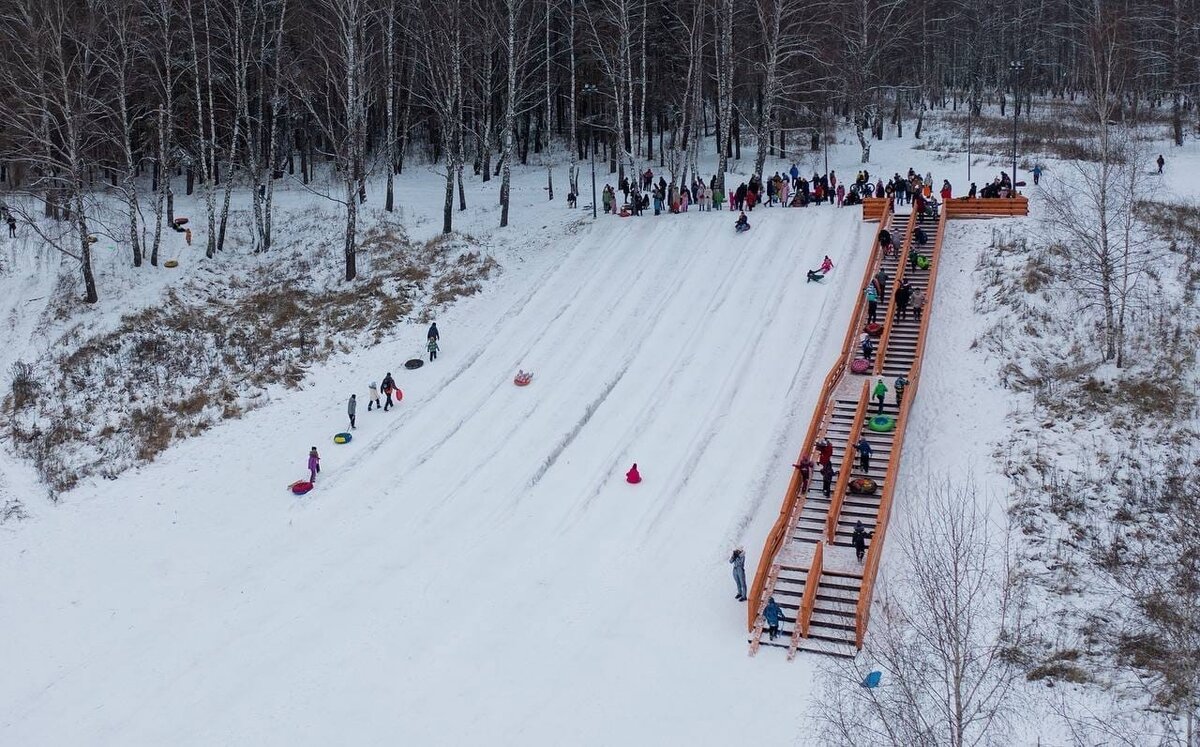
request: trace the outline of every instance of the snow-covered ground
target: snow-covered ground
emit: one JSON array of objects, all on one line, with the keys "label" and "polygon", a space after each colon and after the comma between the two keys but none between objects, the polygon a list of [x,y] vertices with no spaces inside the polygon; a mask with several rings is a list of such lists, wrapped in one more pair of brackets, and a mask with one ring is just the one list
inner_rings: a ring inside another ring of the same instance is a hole
[{"label": "snow-covered ground", "polygon": [[[789,739],[797,734],[806,665],[746,656],[743,607],[735,602],[726,558],[730,547],[745,542],[754,557],[789,475],[788,467],[854,303],[871,230],[856,209],[754,210],[752,233],[737,237],[728,211],[653,219],[603,219],[593,227],[519,251],[495,287],[438,320],[443,338],[440,360],[410,373],[399,364],[423,350],[424,327],[405,326],[393,341],[314,370],[304,390],[174,448],[150,466],[66,494],[63,504],[5,529],[0,565],[9,580],[0,619],[9,648],[0,681],[0,741],[13,744],[414,743],[608,743],[633,740],[711,743]],[[366,385],[391,370],[404,390],[403,404],[387,414],[365,411]],[[323,452],[319,489],[299,500],[283,488],[304,474],[305,453],[314,444]],[[333,445],[351,391],[360,395],[359,428],[351,445]],[[805,284],[804,274],[830,252],[839,266],[823,285]],[[518,367],[536,372],[531,387],[511,385]],[[622,476],[635,461],[646,481],[634,488]]]},{"label": "snow-covered ground", "polygon": [[[814,660],[745,652],[745,608],[734,601],[727,552],[744,543],[751,573],[778,506],[821,382],[841,342],[874,229],[856,209],[754,210],[749,235],[734,236],[729,212],[596,221],[544,199],[544,172],[532,169],[517,176],[511,229],[496,232],[495,185],[469,184],[470,210],[455,219],[498,257],[504,271],[481,293],[440,315],[440,360],[411,373],[401,363],[424,352],[424,326],[400,325],[391,341],[314,367],[301,391],[272,391],[268,405],[183,443],[114,481],[87,480],[51,506],[25,463],[0,454],[0,495],[22,495],[31,518],[0,525],[0,632],[0,744],[432,744],[793,743],[804,738]],[[987,224],[951,225],[939,276],[924,374],[910,420],[896,504],[897,522],[928,476],[974,469],[997,514],[1007,505],[1007,483],[989,457],[1003,437],[1009,395],[991,385],[998,363],[973,345],[989,322],[973,317],[976,258],[988,238]],[[49,264],[9,241],[0,313],[12,322],[0,341],[0,366],[41,353],[72,320],[49,322],[42,315],[57,283]],[[156,298],[173,279],[159,271],[135,277],[113,256],[99,270],[118,300],[80,313],[99,327]],[[927,169],[964,192],[965,161],[932,151],[914,151],[908,139],[874,145],[872,175]],[[399,183],[405,229],[418,240],[440,228],[438,175],[418,169]],[[393,371],[405,397],[392,413],[365,412],[366,385]],[[297,500],[284,487],[304,475],[305,454],[312,444],[322,451],[319,489]],[[350,445],[334,446],[350,392],[359,394],[359,427]],[[831,150],[831,164],[845,180],[860,167],[849,139]],[[839,266],[823,285],[805,284],[803,274],[828,252]],[[284,200],[288,210],[327,209],[317,196],[296,194]],[[1168,159],[1168,180],[1200,157],[1191,147]],[[977,157],[973,179],[981,184],[998,168]],[[518,367],[536,373],[531,387],[511,385]],[[622,476],[635,461],[646,482],[630,487]],[[808,154],[800,169],[817,169],[820,156]]]}]

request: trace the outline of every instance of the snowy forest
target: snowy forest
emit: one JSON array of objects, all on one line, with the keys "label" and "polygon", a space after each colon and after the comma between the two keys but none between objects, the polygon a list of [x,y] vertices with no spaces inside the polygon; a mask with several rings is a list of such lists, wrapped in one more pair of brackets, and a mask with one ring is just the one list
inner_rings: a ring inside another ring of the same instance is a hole
[{"label": "snowy forest", "polygon": [[[1101,100],[1100,120],[1137,121],[1145,110],[1169,111],[1173,140],[1182,145],[1185,129],[1198,126],[1200,28],[1195,0],[1015,0],[1011,2],[868,0],[829,2],[708,0],[685,4],[646,0],[452,0],[447,5],[388,0],[4,0],[0,7],[0,177],[8,210],[21,216],[61,253],[79,260],[84,299],[94,303],[101,295],[92,270],[92,244],[102,235],[128,244],[132,266],[159,265],[163,232],[175,218],[173,197],[181,192],[203,194],[206,256],[213,259],[226,243],[231,192],[236,184],[252,188],[254,246],[271,251],[277,180],[329,179],[337,188],[326,195],[344,206],[344,278],[355,279],[359,205],[373,200],[393,210],[392,178],[413,158],[438,164],[445,177],[443,232],[453,231],[455,210],[467,208],[463,179],[497,180],[501,227],[507,224],[511,166],[540,153],[549,200],[578,189],[576,163],[592,154],[620,176],[634,169],[635,159],[656,161],[676,183],[695,173],[703,142],[717,149],[717,180],[747,142],[756,148],[758,173],[766,156],[817,148],[829,127],[851,123],[866,161],[885,128],[921,130],[926,110],[979,111],[985,103],[1020,109],[1038,98]],[[382,195],[367,189],[370,174],[387,174]],[[114,199],[126,207],[117,215],[96,205]],[[29,219],[38,211],[51,222]]]}]

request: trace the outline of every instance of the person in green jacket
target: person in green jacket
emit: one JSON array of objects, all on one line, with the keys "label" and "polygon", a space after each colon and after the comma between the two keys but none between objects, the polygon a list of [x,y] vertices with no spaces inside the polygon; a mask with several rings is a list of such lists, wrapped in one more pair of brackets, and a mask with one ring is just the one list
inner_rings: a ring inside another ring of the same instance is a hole
[{"label": "person in green jacket", "polygon": [[722,208],[725,196],[723,188],[718,187],[713,190],[712,196],[713,204],[718,211],[724,209]]},{"label": "person in green jacket", "polygon": [[878,380],[873,390],[873,397],[877,400],[878,404],[877,414],[883,414],[885,398],[888,391],[888,388],[881,376]]},{"label": "person in green jacket", "polygon": [[430,363],[436,359],[439,347],[437,338],[429,337],[427,344],[427,348],[429,355]]}]

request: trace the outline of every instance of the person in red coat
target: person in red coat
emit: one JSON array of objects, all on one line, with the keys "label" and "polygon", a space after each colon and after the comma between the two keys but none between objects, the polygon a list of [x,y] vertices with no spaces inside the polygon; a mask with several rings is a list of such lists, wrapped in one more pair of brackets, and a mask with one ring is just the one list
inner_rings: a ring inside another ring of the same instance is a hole
[{"label": "person in red coat", "polygon": [[950,184],[948,180],[944,180],[942,187],[940,191],[940,196],[943,201],[951,200],[952,195],[952,189]]},{"label": "person in red coat", "polygon": [[631,484],[637,484],[641,482],[641,477],[636,463],[634,463],[629,471],[627,472],[626,477],[627,482]]},{"label": "person in red coat", "polygon": [[818,457],[818,463],[823,465],[831,463],[833,452],[833,445],[828,439],[822,438],[817,442],[816,446]]}]

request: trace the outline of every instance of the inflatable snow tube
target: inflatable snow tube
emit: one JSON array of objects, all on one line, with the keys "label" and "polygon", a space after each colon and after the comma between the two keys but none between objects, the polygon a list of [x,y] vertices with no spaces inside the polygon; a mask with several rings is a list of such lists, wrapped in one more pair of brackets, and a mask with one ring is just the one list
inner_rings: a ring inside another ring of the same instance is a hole
[{"label": "inflatable snow tube", "polygon": [[409,370],[414,370],[420,368],[424,365],[424,361],[419,358],[408,359],[404,364],[404,367]]},{"label": "inflatable snow tube", "polygon": [[288,486],[293,494],[298,495],[303,495],[309,492],[313,489],[314,485],[312,482],[301,480],[302,481],[297,481]]},{"label": "inflatable snow tube", "polygon": [[178,217],[173,220],[174,225],[179,226],[186,225],[190,220],[186,217]]},{"label": "inflatable snow tube", "polygon": [[853,360],[850,367],[852,373],[857,374],[865,374],[869,372],[871,368],[871,362],[864,358],[858,358]]},{"label": "inflatable snow tube", "polygon": [[874,322],[866,324],[864,330],[869,336],[877,338],[881,336],[883,331],[883,325]]},{"label": "inflatable snow tube", "polygon": [[177,260],[172,259],[164,261],[164,268],[176,268],[179,264]]},{"label": "inflatable snow tube", "polygon": [[857,495],[873,495],[876,491],[878,487],[877,483],[873,480],[869,478],[855,478],[849,481],[848,489],[851,493]]},{"label": "inflatable snow tube", "polygon": [[348,432],[341,432],[336,434],[333,438],[334,443],[339,444],[344,444],[349,443],[352,439],[352,434]]},{"label": "inflatable snow tube", "polygon": [[888,415],[875,415],[868,420],[867,425],[869,430],[876,432],[890,432],[894,430],[896,426],[896,417]]},{"label": "inflatable snow tube", "polygon": [[519,371],[514,377],[513,382],[516,386],[524,387],[530,384],[532,379],[533,374],[530,372]]}]

